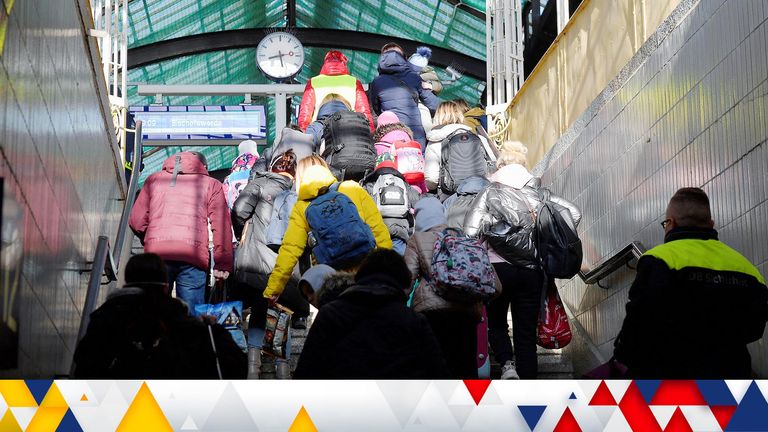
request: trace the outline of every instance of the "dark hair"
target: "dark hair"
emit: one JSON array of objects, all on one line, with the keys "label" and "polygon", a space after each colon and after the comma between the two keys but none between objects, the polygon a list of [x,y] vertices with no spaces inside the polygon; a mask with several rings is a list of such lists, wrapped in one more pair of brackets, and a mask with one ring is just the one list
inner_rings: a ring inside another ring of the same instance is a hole
[{"label": "dark hair", "polygon": [[355,282],[367,276],[378,274],[385,275],[396,283],[397,288],[405,290],[409,287],[411,280],[411,274],[402,256],[396,252],[390,249],[378,249],[372,250],[362,262],[355,276]]},{"label": "dark hair", "polygon": [[670,200],[668,207],[668,215],[676,220],[677,226],[684,227],[709,227],[712,219],[709,198],[702,189],[693,187],[686,187],[678,190]]},{"label": "dark hair", "polygon": [[295,154],[292,149],[288,149],[288,150],[276,157],[272,163],[270,167],[270,171],[277,173],[287,173],[294,177],[295,177],[297,162],[297,158]]},{"label": "dark hair", "polygon": [[382,54],[388,51],[397,51],[402,55],[404,55],[404,51],[402,47],[395,43],[391,42],[386,44],[382,47],[381,52]]},{"label": "dark hair", "polygon": [[143,253],[131,257],[126,264],[124,271],[124,277],[126,284],[133,284],[148,283],[155,284],[168,283],[168,276],[165,263],[160,256],[152,253]]},{"label": "dark hair", "polygon": [[345,272],[338,272],[327,277],[315,294],[316,303],[318,308],[320,308],[325,305],[336,299],[350,286],[354,283],[354,278],[352,274]]}]

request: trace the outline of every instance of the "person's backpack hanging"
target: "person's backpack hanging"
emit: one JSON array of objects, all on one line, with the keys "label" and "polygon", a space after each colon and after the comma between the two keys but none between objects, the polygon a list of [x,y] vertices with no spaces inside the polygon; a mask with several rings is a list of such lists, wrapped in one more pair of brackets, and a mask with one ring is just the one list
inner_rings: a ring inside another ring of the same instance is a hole
[{"label": "person's backpack hanging", "polygon": [[391,146],[390,152],[394,155],[396,160],[397,170],[402,173],[406,181],[410,184],[417,184],[424,181],[425,159],[420,144],[416,141],[412,141],[397,140]]},{"label": "person's backpack hanging", "polygon": [[537,344],[543,348],[550,349],[556,349],[565,347],[572,340],[572,334],[567,315],[556,286],[554,280],[547,278],[547,283],[542,300],[537,330]]},{"label": "person's backpack hanging", "polygon": [[380,174],[372,188],[372,196],[382,217],[400,218],[406,216],[410,210],[410,204],[408,196],[408,189],[409,187],[403,179],[393,174]]},{"label": "person's backpack hanging", "polygon": [[474,133],[461,129],[443,140],[441,146],[441,158],[439,176],[439,190],[447,196],[455,193],[462,181],[469,177],[476,176],[486,177],[488,170],[485,148],[480,138]]},{"label": "person's backpack hanging", "polygon": [[434,287],[439,295],[445,299],[462,302],[488,301],[496,294],[496,274],[488,256],[488,252],[480,240],[467,238],[460,230],[449,228],[440,232],[434,246],[430,275],[428,280]]},{"label": "person's backpack hanging", "polygon": [[538,211],[536,222],[537,250],[543,268],[548,276],[554,278],[569,279],[575,276],[580,270],[583,256],[582,245],[575,228],[572,217],[568,209],[550,200],[550,192],[542,188],[543,196],[542,204]]},{"label": "person's backpack hanging", "polygon": [[363,114],[351,111],[342,110],[323,120],[324,125],[323,136],[325,147],[322,156],[331,168],[339,174],[341,180],[350,180],[359,181],[368,173],[373,172],[375,165],[376,155],[369,123]]},{"label": "person's backpack hanging", "polygon": [[297,200],[297,194],[291,188],[280,192],[274,199],[270,221],[265,232],[265,244],[277,253],[282,243],[283,238],[287,229],[290,216],[293,207]]},{"label": "person's backpack hanging", "polygon": [[313,199],[305,211],[307,221],[311,229],[310,236],[310,243],[314,255],[318,263],[330,265],[332,267],[343,266],[347,263],[358,259],[376,247],[375,239],[370,228],[362,219],[354,203],[346,196],[338,191],[339,183],[333,183],[326,192]]}]

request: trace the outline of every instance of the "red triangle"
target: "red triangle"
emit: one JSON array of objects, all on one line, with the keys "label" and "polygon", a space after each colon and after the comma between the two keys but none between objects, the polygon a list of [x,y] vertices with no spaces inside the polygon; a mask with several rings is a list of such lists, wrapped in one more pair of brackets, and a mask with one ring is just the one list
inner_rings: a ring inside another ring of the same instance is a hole
[{"label": "red triangle", "polygon": [[583,432],[579,425],[572,413],[570,409],[567,406],[564,412],[557,424],[553,430],[553,432]]},{"label": "red triangle", "polygon": [[732,405],[734,406],[711,406],[710,408],[714,416],[718,422],[722,430],[725,430],[737,407],[738,406]]},{"label": "red triangle", "polygon": [[491,383],[491,380],[464,380],[463,382],[477,405],[479,404]]},{"label": "red triangle", "polygon": [[661,428],[645,400],[636,383],[632,382],[619,403],[619,407],[632,430],[636,431],[651,432],[657,431],[661,432]]},{"label": "red triangle", "polygon": [[669,422],[663,432],[693,432],[693,430],[679,407],[678,407],[673,414]]},{"label": "red triangle", "polygon": [[617,404],[614,398],[606,384],[605,381],[601,381],[601,382],[595,393],[592,398],[589,404],[591,406],[616,406]]},{"label": "red triangle", "polygon": [[708,405],[700,391],[695,381],[671,380],[664,380],[660,385],[650,403],[650,405],[674,405],[678,406],[683,405]]}]

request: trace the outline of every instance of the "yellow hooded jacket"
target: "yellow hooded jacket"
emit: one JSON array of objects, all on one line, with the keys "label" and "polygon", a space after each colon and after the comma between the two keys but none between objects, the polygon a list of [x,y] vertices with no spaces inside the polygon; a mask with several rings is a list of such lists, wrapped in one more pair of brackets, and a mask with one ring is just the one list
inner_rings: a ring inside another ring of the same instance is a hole
[{"label": "yellow hooded jacket", "polygon": [[[318,196],[320,190],[328,187],[337,181],[331,172],[323,166],[311,166],[303,174],[297,200],[291,213],[288,226],[276,260],[275,266],[263,294],[266,298],[281,294],[299,258],[303,253],[307,243],[310,228],[305,216],[305,212],[311,201]],[[371,229],[375,239],[377,247],[391,249],[392,243],[389,232],[374,201],[360,185],[353,181],[347,181],[340,183],[338,191],[348,197],[355,205],[362,219]]]}]

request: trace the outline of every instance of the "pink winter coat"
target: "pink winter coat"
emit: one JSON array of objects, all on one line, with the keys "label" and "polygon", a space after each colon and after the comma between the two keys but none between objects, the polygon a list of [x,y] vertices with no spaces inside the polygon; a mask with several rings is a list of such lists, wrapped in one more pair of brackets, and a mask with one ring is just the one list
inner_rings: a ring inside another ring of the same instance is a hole
[{"label": "pink winter coat", "polygon": [[[231,222],[221,183],[210,177],[203,163],[191,152],[181,152],[165,160],[161,171],[148,177],[132,210],[129,221],[130,227],[143,242],[145,252],[157,254],[165,260],[184,262],[205,270],[209,268],[208,237],[208,220],[210,219],[214,242],[214,269],[232,272],[233,259]],[[178,163],[179,167],[174,185],[173,178],[174,166]]]}]

